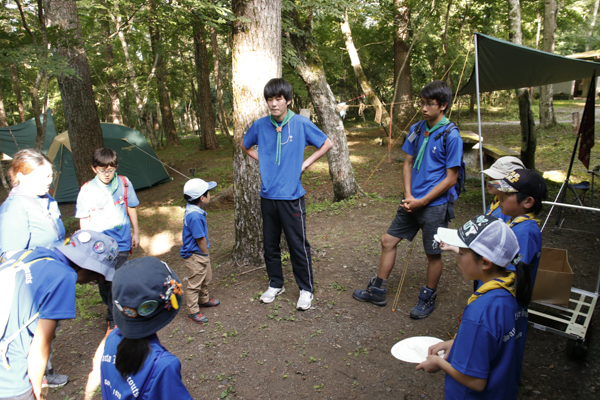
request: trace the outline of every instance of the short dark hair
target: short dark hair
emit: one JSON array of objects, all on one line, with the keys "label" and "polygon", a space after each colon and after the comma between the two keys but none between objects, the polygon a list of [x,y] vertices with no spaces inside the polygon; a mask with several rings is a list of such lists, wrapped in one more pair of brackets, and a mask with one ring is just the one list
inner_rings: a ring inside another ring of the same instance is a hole
[{"label": "short dark hair", "polygon": [[99,167],[114,167],[114,168],[118,167],[118,157],[115,151],[111,149],[105,148],[100,148],[95,150],[93,154],[92,165],[94,168]]},{"label": "short dark hair", "polygon": [[451,106],[452,96],[452,92],[450,88],[442,81],[437,80],[429,83],[422,88],[419,94],[420,97],[431,100],[435,100],[441,105],[447,102],[447,106],[443,113],[445,114],[450,110]]},{"label": "short dark hair", "polygon": [[198,205],[201,198],[201,197],[205,197],[210,191],[210,189],[203,193],[203,194],[196,198],[190,198],[192,197],[184,193],[184,199],[189,203],[194,205]]},{"label": "short dark hair", "polygon": [[267,83],[264,88],[264,94],[265,100],[274,97],[282,96],[288,101],[292,100],[293,92],[292,86],[285,80],[281,78],[274,78]]}]

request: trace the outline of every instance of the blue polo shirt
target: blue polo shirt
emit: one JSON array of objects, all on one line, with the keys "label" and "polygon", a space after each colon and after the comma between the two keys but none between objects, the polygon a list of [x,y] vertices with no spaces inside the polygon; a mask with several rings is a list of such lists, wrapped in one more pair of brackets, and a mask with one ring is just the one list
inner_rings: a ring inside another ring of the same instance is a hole
[{"label": "blue polo shirt", "polygon": [[505,289],[496,289],[485,293],[466,307],[462,317],[462,321],[451,349],[446,359],[457,370],[466,375],[487,380],[487,384],[483,392],[476,392],[459,383],[447,373],[445,377],[445,399],[496,399],[501,400],[517,398],[520,376],[524,345],[523,327],[527,327],[527,316],[523,314],[515,298]]},{"label": "blue polo shirt", "polygon": [[39,246],[50,249],[63,244],[65,237],[65,230],[57,203],[50,195],[38,196],[32,196],[19,193],[18,186],[12,189],[7,198],[0,207],[0,255],[4,255],[4,253],[23,249],[33,249]]},{"label": "blue polo shirt", "polygon": [[274,200],[294,200],[303,196],[305,192],[300,180],[304,158],[304,148],[310,145],[320,149],[328,137],[306,117],[295,114],[283,128],[281,134],[281,151],[280,164],[276,164],[277,146],[277,132],[270,120],[270,116],[259,119],[249,129],[243,139],[245,148],[250,149],[253,145],[258,145],[260,174],[262,179],[261,188],[261,197]]},{"label": "blue polo shirt", "polygon": [[[95,178],[83,185],[78,195],[75,214],[75,218],[84,218],[91,217],[89,229],[106,234],[116,240],[118,244],[120,252],[131,250],[131,224],[125,204],[124,195],[124,186],[120,177],[118,177],[118,186],[114,194],[109,192],[110,186],[100,182]],[[128,183],[128,192],[127,206],[133,208],[139,206],[139,201],[136,195],[133,185],[129,179],[125,178]]]},{"label": "blue polo shirt", "polygon": [[[76,317],[75,304],[75,295],[77,275],[73,269],[60,261],[53,251],[38,247],[22,261],[27,263],[33,260],[47,257],[53,260],[41,260],[21,269],[17,269],[15,281],[15,290],[5,334],[2,338],[9,337],[25,324],[34,315],[39,311],[39,317],[26,328],[22,330],[18,337],[9,344],[7,354],[10,369],[7,370],[0,364],[0,398],[15,397],[31,391],[32,387],[27,374],[28,369],[27,358],[33,338],[39,319],[57,320],[72,319]],[[19,252],[3,264],[0,268],[10,267],[20,256],[24,252]]]},{"label": "blue polo shirt", "polygon": [[186,209],[183,221],[182,238],[182,246],[180,252],[181,257],[185,259],[189,258],[193,252],[202,252],[197,244],[196,239],[206,238],[207,249],[210,248],[208,237],[207,223],[206,218],[207,213],[200,207],[188,203]]},{"label": "blue polo shirt", "polygon": [[[169,400],[173,399],[182,400],[193,400],[182,381],[181,372],[181,364],[177,357],[170,353],[160,343],[155,333],[148,337],[151,349],[141,369],[135,374],[124,379],[115,367],[117,348],[123,338],[122,334],[117,326],[107,337],[101,362],[102,399],[107,400]],[[144,393],[140,393],[145,383],[148,379]],[[149,375],[156,361],[156,365],[150,377]],[[157,363],[156,360],[160,353],[162,353]]]},{"label": "blue polo shirt", "polygon": [[[423,159],[419,170],[413,167],[412,172],[411,190],[412,196],[416,199],[420,199],[424,197],[437,185],[445,178],[447,174],[446,170],[455,167],[460,167],[463,153],[463,143],[458,128],[453,128],[448,135],[445,149],[443,144],[444,139],[442,134],[436,141],[435,139],[438,134],[444,131],[445,126],[443,126],[430,133],[428,143],[423,155]],[[425,141],[426,121],[421,121],[411,126],[409,135],[402,148],[403,151],[416,159],[419,150]],[[441,195],[428,204],[428,206],[434,206],[443,204],[447,202],[453,189],[452,188],[445,193]],[[418,139],[418,145],[419,149],[414,149],[417,142],[417,135],[412,134],[421,123],[420,136]]]}]

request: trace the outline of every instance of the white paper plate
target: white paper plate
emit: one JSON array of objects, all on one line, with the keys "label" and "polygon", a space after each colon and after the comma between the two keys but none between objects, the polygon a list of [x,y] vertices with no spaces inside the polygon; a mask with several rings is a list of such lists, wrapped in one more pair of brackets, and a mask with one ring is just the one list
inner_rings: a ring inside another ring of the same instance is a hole
[{"label": "white paper plate", "polygon": [[434,337],[417,336],[405,339],[395,344],[391,350],[392,355],[399,360],[411,363],[420,363],[426,360],[429,347],[435,344],[442,342],[442,340]]}]

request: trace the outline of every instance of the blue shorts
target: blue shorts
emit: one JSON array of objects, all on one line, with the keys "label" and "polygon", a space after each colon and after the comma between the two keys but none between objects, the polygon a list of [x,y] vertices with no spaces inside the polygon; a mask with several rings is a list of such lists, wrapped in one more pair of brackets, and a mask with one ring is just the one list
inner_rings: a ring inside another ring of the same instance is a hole
[{"label": "blue shorts", "polygon": [[412,241],[420,229],[422,230],[423,244],[426,254],[439,254],[443,252],[439,247],[439,243],[434,240],[434,235],[437,234],[437,229],[440,227],[448,228],[448,223],[453,217],[453,206],[448,202],[443,204],[435,206],[426,206],[416,211],[410,213],[406,211],[402,207],[398,207],[397,214],[395,218],[392,222],[387,232],[391,236]]}]

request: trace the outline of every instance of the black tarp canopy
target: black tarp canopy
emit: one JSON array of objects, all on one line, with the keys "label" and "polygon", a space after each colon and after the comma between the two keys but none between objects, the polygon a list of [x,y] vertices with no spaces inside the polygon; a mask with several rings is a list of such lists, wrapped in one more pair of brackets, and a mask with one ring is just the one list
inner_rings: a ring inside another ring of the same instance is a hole
[{"label": "black tarp canopy", "polygon": [[[600,63],[573,59],[533,49],[481,34],[475,32],[479,64],[479,93],[500,90],[505,90],[544,85],[592,77],[595,71],[596,76],[600,76]],[[460,95],[476,93],[475,68],[474,68],[469,81],[458,93]]]}]

